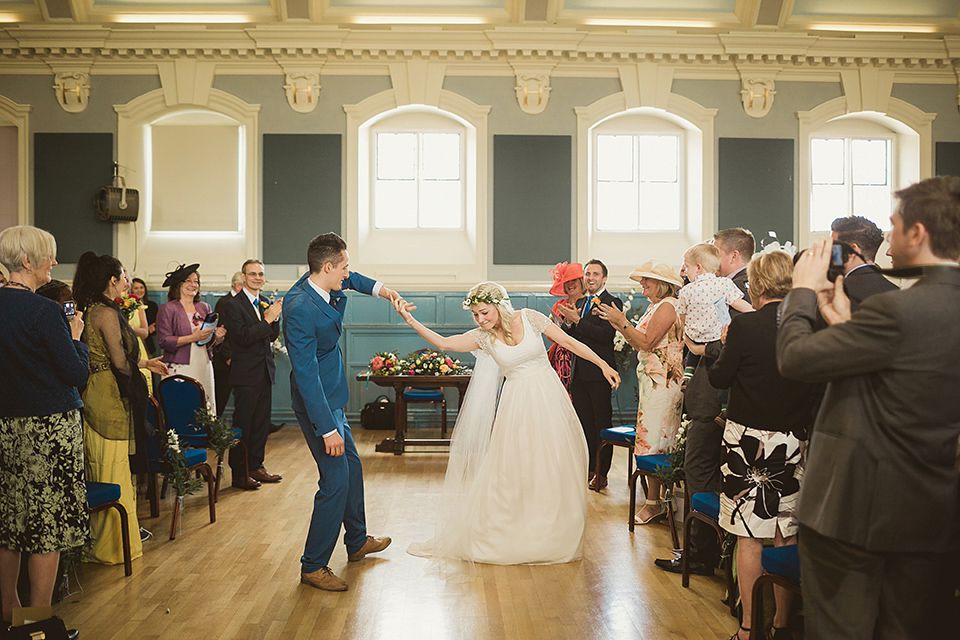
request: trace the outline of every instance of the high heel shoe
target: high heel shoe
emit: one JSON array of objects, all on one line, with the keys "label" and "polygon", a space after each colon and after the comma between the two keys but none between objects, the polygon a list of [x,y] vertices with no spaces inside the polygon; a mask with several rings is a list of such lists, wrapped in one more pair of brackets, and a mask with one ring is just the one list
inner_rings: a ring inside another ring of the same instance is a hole
[{"label": "high heel shoe", "polygon": [[645,519],[643,519],[639,516],[639,512],[635,515],[634,520],[635,525],[646,525],[654,522],[664,517],[666,513],[662,502],[658,500],[645,500],[645,506],[650,506],[659,507],[659,510],[652,515]]},{"label": "high heel shoe", "polygon": [[749,635],[750,629],[746,628],[741,625],[738,629],[728,640],[739,640],[740,636],[740,630],[748,632],[748,637]]}]

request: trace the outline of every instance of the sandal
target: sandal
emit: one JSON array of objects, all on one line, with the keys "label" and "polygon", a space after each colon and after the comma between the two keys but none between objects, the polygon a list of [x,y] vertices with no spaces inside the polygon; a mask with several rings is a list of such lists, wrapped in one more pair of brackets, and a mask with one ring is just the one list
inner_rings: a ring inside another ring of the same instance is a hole
[{"label": "sandal", "polygon": [[748,633],[748,637],[749,635],[750,629],[746,628],[741,625],[738,629],[728,640],[739,640],[740,636],[740,634],[739,636],[741,630],[749,632]]},{"label": "sandal", "polygon": [[635,515],[634,520],[635,525],[646,525],[663,518],[666,514],[663,503],[658,500],[645,500],[645,506],[653,506],[660,507],[660,509],[652,515],[645,519],[641,519],[639,512]]}]

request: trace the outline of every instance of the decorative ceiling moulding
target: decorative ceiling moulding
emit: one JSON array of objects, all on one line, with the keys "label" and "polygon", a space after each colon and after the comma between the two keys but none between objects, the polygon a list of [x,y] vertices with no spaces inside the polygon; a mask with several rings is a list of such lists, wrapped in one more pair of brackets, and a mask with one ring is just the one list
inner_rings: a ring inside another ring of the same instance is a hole
[{"label": "decorative ceiling moulding", "polygon": [[521,62],[510,62],[511,66],[515,73],[516,81],[515,92],[519,107],[525,113],[529,115],[536,115],[542,113],[547,105],[551,91],[550,82],[551,73],[557,64],[541,64]]},{"label": "decorative ceiling moulding", "polygon": [[619,75],[626,109],[630,109],[642,107],[652,107],[665,110],[669,103],[675,71],[671,66],[648,61],[643,61],[633,65],[619,67]]},{"label": "decorative ceiling moulding", "polygon": [[322,65],[286,62],[280,62],[286,77],[283,88],[289,105],[295,112],[305,114],[313,112],[317,105],[321,88],[320,81],[320,74]]},{"label": "decorative ceiling moulding", "polygon": [[738,68],[741,78],[741,100],[745,113],[754,118],[761,118],[767,115],[773,106],[775,94],[775,78],[780,69],[763,68],[759,69],[751,66],[742,66]]},{"label": "decorative ceiling moulding", "polygon": [[54,75],[54,82],[53,87],[58,103],[67,113],[81,113],[86,109],[89,103],[90,89],[90,64],[84,65],[51,65]]}]

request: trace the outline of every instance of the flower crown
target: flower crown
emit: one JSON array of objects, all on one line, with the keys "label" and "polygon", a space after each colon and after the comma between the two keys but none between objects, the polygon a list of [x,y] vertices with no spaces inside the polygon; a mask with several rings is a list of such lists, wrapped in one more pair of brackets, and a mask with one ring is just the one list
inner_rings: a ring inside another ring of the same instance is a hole
[{"label": "flower crown", "polygon": [[509,297],[505,296],[500,297],[496,297],[492,294],[476,294],[466,297],[462,303],[462,307],[464,310],[468,310],[472,307],[482,303],[497,305],[504,301],[509,301]]}]

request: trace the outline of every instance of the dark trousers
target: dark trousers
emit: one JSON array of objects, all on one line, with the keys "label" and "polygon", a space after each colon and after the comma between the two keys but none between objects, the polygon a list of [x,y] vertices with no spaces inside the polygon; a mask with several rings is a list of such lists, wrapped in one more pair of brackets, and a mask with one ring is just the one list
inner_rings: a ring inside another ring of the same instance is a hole
[{"label": "dark trousers", "polygon": [[344,444],[344,454],[337,457],[327,456],[323,438],[315,433],[309,417],[302,403],[295,400],[293,408],[306,441],[317,464],[319,474],[318,489],[314,497],[312,516],[304,551],[301,561],[303,572],[308,573],[327,566],[334,550],[341,527],[345,528],[344,539],[348,554],[358,552],[366,540],[362,468],[351,430],[341,410],[333,410],[334,419],[342,428]]},{"label": "dark trousers", "polygon": [[246,470],[255,471],[263,466],[267,438],[269,431],[272,400],[272,388],[269,377],[265,372],[261,383],[256,385],[237,385],[233,387],[235,408],[233,426],[240,429],[242,433],[241,438],[246,446],[247,457],[245,461],[242,447],[230,448],[229,463],[236,477],[241,477]]},{"label": "dark trousers", "polygon": [[[688,498],[698,492],[718,492],[721,487],[721,459],[723,430],[713,419],[721,412],[716,390],[709,383],[707,371],[710,362],[703,357],[688,384],[685,394],[686,410],[691,419],[687,429],[684,463],[685,485]],[[715,529],[698,520],[692,520],[689,546],[691,559],[712,567],[719,565],[720,545]]]},{"label": "dark trousers", "polygon": [[611,465],[612,455],[612,447],[605,448],[601,455],[600,468],[596,470],[596,455],[600,440],[600,431],[612,427],[611,387],[606,380],[594,381],[586,381],[578,379],[575,374],[570,386],[573,406],[581,423],[588,446],[589,456],[589,472],[595,472],[600,476],[607,476]]},{"label": "dark trousers", "polygon": [[229,400],[232,387],[229,381],[230,373],[230,366],[218,358],[214,358],[213,362],[215,385],[215,397],[217,409],[217,417],[222,417]]},{"label": "dark trousers", "polygon": [[949,610],[951,593],[947,575],[950,564],[946,553],[873,552],[820,534],[801,524],[799,538],[804,611],[805,636],[810,639],[850,639],[877,640],[944,639],[958,636],[958,629],[944,629],[942,623],[954,614]]}]

